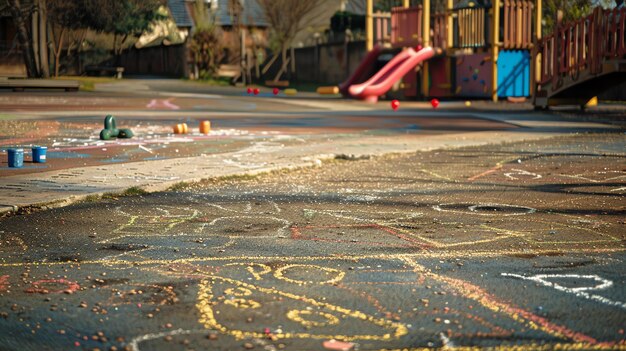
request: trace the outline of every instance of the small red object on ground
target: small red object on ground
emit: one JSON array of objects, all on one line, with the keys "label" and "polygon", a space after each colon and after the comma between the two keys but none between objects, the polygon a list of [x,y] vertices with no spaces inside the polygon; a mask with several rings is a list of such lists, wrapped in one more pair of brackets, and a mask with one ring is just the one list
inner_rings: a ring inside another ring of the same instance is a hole
[{"label": "small red object on ground", "polygon": [[352,350],[353,346],[354,348],[354,343],[338,341],[337,340],[331,339],[332,340],[324,341],[323,343],[323,347],[330,350],[343,351],[347,351]]},{"label": "small red object on ground", "polygon": [[437,108],[438,107],[440,103],[438,99],[432,99],[431,102],[430,102],[433,108]]},{"label": "small red object on ground", "polygon": [[253,92],[252,88],[247,88],[247,93],[250,94]]},{"label": "small red object on ground", "polygon": [[396,111],[399,107],[400,103],[399,101],[394,99],[394,100],[391,101],[391,106],[394,111]]},{"label": "small red object on ground", "polygon": [[253,91],[254,95],[258,95],[260,91],[258,88],[257,88],[253,89]]},{"label": "small red object on ground", "polygon": [[279,89],[277,88],[273,88],[273,93],[274,95],[278,95],[279,91]]}]

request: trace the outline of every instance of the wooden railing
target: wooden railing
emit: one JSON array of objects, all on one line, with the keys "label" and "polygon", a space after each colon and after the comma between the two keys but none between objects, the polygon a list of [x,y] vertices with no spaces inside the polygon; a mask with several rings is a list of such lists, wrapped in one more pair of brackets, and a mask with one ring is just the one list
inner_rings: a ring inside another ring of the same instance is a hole
[{"label": "wooden railing", "polygon": [[531,0],[505,0],[503,6],[503,22],[504,26],[503,35],[503,47],[506,49],[527,49],[532,47],[532,17],[534,5]]},{"label": "wooden railing", "polygon": [[487,34],[486,28],[488,28],[486,13],[488,12],[483,8],[465,8],[456,10],[457,17],[454,20],[454,47],[461,48],[473,48],[486,46],[488,42],[486,38]]},{"label": "wooden railing", "polygon": [[418,46],[422,41],[422,7],[420,6],[408,8],[398,7],[392,8],[391,15],[391,42],[393,46],[398,47]]},{"label": "wooden railing", "polygon": [[392,15],[388,12],[377,12],[373,14],[374,26],[374,44],[384,45],[391,42],[391,38],[392,28],[391,21]]},{"label": "wooden railing", "polygon": [[603,63],[609,59],[626,59],[626,44],[625,40],[626,30],[626,8],[610,10],[604,10],[600,8],[596,8],[591,15],[584,18],[558,27],[555,32],[539,40],[534,51],[534,56],[541,55],[541,72],[538,84],[543,85],[551,82],[555,88],[560,78],[568,75],[575,79],[583,71],[588,70],[590,74],[597,74],[602,73]]},{"label": "wooden railing", "polygon": [[444,49],[448,48],[447,37],[447,17],[445,13],[435,13],[431,18],[431,24],[433,28],[432,47]]}]

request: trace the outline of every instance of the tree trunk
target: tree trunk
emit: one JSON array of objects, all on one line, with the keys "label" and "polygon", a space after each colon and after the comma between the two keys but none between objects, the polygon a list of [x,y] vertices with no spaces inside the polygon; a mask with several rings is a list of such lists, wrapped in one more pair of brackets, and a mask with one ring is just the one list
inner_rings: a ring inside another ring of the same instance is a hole
[{"label": "tree trunk", "polygon": [[60,63],[60,58],[63,46],[65,31],[66,33],[66,29],[64,26],[61,30],[58,41],[56,45],[55,52],[55,77],[58,77],[59,73]]},{"label": "tree trunk", "polygon": [[49,55],[47,35],[48,24],[47,23],[47,15],[46,0],[39,0],[38,3],[38,13],[37,11],[39,22],[39,40],[38,44],[39,48],[40,65],[40,69],[41,75],[45,78],[50,78],[49,65]]},{"label": "tree trunk", "polygon": [[117,35],[118,34],[114,33],[113,44],[113,51],[114,57],[117,53]]},{"label": "tree trunk", "polygon": [[33,49],[33,53],[35,61],[36,68],[39,76],[41,69],[39,49],[39,26],[38,15],[30,15],[30,32],[31,38],[30,38]]},{"label": "tree trunk", "polygon": [[[288,49],[286,44],[283,44],[281,49],[282,55],[282,65],[283,67],[287,67],[287,53]],[[288,69],[287,72],[287,80],[290,80],[290,77],[291,75]]]},{"label": "tree trunk", "polygon": [[24,17],[22,15],[22,8],[19,0],[8,0],[7,2],[10,8],[11,14],[15,23],[17,31],[17,36],[22,49],[24,62],[27,70],[27,75],[30,77],[37,77],[39,73],[37,69],[32,46],[30,40]]}]

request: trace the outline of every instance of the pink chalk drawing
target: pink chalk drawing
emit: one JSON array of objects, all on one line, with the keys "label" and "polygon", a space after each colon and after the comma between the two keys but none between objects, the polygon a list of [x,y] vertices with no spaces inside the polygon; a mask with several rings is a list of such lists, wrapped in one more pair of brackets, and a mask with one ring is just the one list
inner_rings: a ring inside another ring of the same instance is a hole
[{"label": "pink chalk drawing", "polygon": [[172,98],[168,98],[170,99],[152,99],[149,104],[146,105],[146,108],[157,109],[165,109],[178,110],[181,108],[171,102]]},{"label": "pink chalk drawing", "polygon": [[6,291],[8,286],[9,275],[4,275],[0,276],[0,292]]}]

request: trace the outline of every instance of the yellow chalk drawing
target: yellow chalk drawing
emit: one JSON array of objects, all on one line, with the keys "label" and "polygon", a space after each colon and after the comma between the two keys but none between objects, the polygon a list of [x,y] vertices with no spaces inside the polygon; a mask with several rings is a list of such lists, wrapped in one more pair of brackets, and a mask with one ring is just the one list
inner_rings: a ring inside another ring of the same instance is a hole
[{"label": "yellow chalk drawing", "polygon": [[[392,226],[394,230],[410,235],[431,245],[436,248],[450,248],[459,246],[481,244],[504,240],[505,239],[522,235],[516,232],[500,230],[499,229],[490,227],[486,225],[480,225],[476,227],[485,231],[490,232],[491,236],[485,239],[478,239],[471,238],[466,241],[462,241],[451,243],[442,243],[442,242],[408,230],[398,226]],[[495,235],[499,230],[502,235]]]},{"label": "yellow chalk drawing", "polygon": [[[101,243],[106,243],[119,241],[121,239],[151,233],[151,236],[165,236],[176,226],[190,221],[199,217],[201,213],[197,210],[189,208],[183,208],[171,207],[170,209],[160,208],[155,209],[163,213],[160,215],[134,215],[126,213],[118,207],[116,212],[128,217],[128,221],[120,225],[111,232],[117,235],[98,242]],[[171,211],[182,211],[187,213],[179,214],[172,214]]]},{"label": "yellow chalk drawing", "polygon": [[[225,267],[232,266],[246,266],[246,270],[257,280],[262,280],[262,276],[266,274],[271,272],[271,268],[268,266],[263,264],[257,263],[245,263],[237,262],[235,263],[230,263],[225,265]],[[260,271],[256,271],[254,267],[256,267],[260,268]]]},{"label": "yellow chalk drawing", "polygon": [[[335,325],[339,323],[339,319],[333,315],[329,313],[319,312],[314,312],[307,310],[290,310],[286,315],[289,319],[299,323],[306,327],[319,327],[331,325]],[[304,318],[303,316],[309,318],[314,315],[322,317],[327,321],[321,322]]]},{"label": "yellow chalk drawing", "polygon": [[[535,249],[525,247],[521,249],[509,249],[495,250],[487,248],[481,249],[477,248],[470,251],[465,250],[461,253],[453,251],[449,252],[441,251],[426,251],[414,254],[373,254],[342,256],[303,256],[297,257],[257,256],[247,257],[235,256],[213,257],[197,257],[166,259],[147,259],[139,261],[134,261],[115,259],[105,261],[101,260],[86,260],[80,262],[81,266],[93,265],[102,266],[132,266],[136,267],[169,265],[227,261],[247,259],[263,260],[302,261],[315,261],[324,260],[328,261],[341,260],[381,259],[390,260],[411,257],[418,259],[436,258],[440,260],[458,258],[488,258],[519,255],[519,254],[540,256],[553,254],[557,252],[563,255],[573,254],[610,253],[626,252],[626,247],[600,248],[561,248]],[[45,267],[64,266],[68,263],[52,261],[50,262],[10,262],[0,263],[0,267]]]},{"label": "yellow chalk drawing", "polygon": [[458,182],[458,181],[445,176],[443,176],[439,174],[429,170],[422,168],[420,171],[427,174],[437,178],[445,180],[451,182],[455,183]]},{"label": "yellow chalk drawing", "polygon": [[230,305],[240,309],[253,309],[260,308],[261,304],[253,300],[247,299],[243,299],[237,298],[239,299],[228,299],[224,301],[224,304]]},{"label": "yellow chalk drawing", "polygon": [[[209,279],[205,279],[200,282],[196,306],[200,314],[199,322],[207,329],[212,329],[239,339],[250,338],[264,338],[265,336],[262,332],[251,330],[251,331],[232,329],[222,324],[217,320],[215,308],[219,307],[218,296],[214,296],[213,287],[216,283],[233,285],[237,288],[243,288],[257,294],[265,294],[290,299],[296,302],[306,304],[316,311],[309,313],[307,309],[289,312],[287,318],[309,327],[321,327],[325,325],[339,325],[335,330],[346,330],[340,326],[342,321],[332,313],[339,314],[346,323],[364,322],[380,330],[381,334],[369,334],[339,335],[310,332],[285,332],[273,334],[278,339],[338,339],[348,341],[360,340],[379,341],[388,341],[400,338],[408,333],[408,329],[403,323],[395,322],[382,318],[371,316],[359,311],[346,308],[329,303],[319,301],[305,296],[282,291],[276,289],[257,286],[230,278],[211,275]],[[311,320],[313,314],[325,318],[322,322]]]},{"label": "yellow chalk drawing", "polygon": [[[322,285],[327,284],[333,284],[338,282],[342,280],[345,276],[345,272],[340,271],[336,269],[319,266],[315,265],[295,264],[290,264],[292,265],[287,265],[280,268],[275,271],[274,276],[279,279],[292,283],[305,285],[308,284],[318,284]],[[318,282],[295,279],[285,276],[285,272],[294,268],[301,268],[311,270],[319,270],[325,272],[328,274],[333,274],[336,276],[331,279],[324,280]]]},{"label": "yellow chalk drawing", "polygon": [[175,227],[175,226],[199,217],[200,212],[196,210],[188,208],[171,208],[174,210],[185,211],[189,213],[175,215],[170,213],[170,210],[161,208],[156,209],[164,213],[161,215],[129,215],[117,208],[117,211],[130,217],[127,223],[121,225],[112,231],[115,233],[121,233],[136,234],[138,229],[141,230],[152,229],[160,231],[168,231]]},{"label": "yellow chalk drawing", "polygon": [[[519,237],[528,242],[533,243],[539,242],[553,244],[576,244],[599,243],[604,243],[619,242],[622,240],[609,234],[600,232],[599,231],[574,225],[542,220],[530,219],[524,218],[524,222],[532,222],[544,224],[546,228],[537,229],[517,230],[513,230],[484,225],[484,227],[497,231],[503,232],[513,236]],[[554,228],[557,233],[561,232],[564,228],[567,229],[574,230],[578,237],[585,235],[589,239],[583,240],[573,240],[570,238],[567,240],[548,240],[538,241],[534,236],[538,234],[538,233],[547,232],[549,227]],[[606,237],[606,239],[598,238],[599,237]]]},{"label": "yellow chalk drawing", "polygon": [[241,287],[238,287],[234,288],[230,288],[225,290],[224,294],[227,295],[231,295],[239,297],[249,296],[252,295],[252,291],[248,289]]}]

